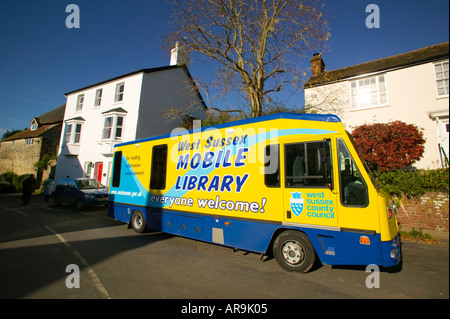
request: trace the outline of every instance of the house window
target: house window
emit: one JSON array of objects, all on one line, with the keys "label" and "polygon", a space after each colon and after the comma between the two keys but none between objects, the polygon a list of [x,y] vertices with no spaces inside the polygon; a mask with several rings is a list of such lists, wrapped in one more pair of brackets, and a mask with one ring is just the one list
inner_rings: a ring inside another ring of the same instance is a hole
[{"label": "house window", "polygon": [[78,144],[80,143],[82,127],[82,123],[76,122],[68,122],[70,123],[66,123],[63,145],[68,144]]},{"label": "house window", "polygon": [[438,96],[448,96],[449,94],[449,61],[445,61],[443,62],[435,63],[435,70],[436,78],[437,90]]},{"label": "house window", "polygon": [[26,139],[25,145],[28,146],[33,145],[34,141],[34,139],[33,138],[30,138]]},{"label": "house window", "polygon": [[378,76],[370,77],[362,79],[355,80],[351,82],[351,99],[352,109],[362,109],[367,108],[387,105],[388,103],[386,82],[385,75],[380,75]]},{"label": "house window", "polygon": [[111,134],[113,123],[113,117],[106,117],[105,119],[103,133],[103,139],[109,139],[111,138]]},{"label": "house window", "polygon": [[84,100],[84,94],[80,94],[82,95],[78,95],[77,100],[76,111],[81,111],[83,106]]},{"label": "house window", "polygon": [[63,144],[66,144],[70,143],[71,139],[72,125],[72,124],[67,123],[66,126],[65,131]]},{"label": "house window", "polygon": [[85,177],[90,178],[91,176],[91,170],[93,166],[93,163],[91,162],[85,162],[84,168],[85,176]]},{"label": "house window", "polygon": [[105,140],[113,139],[118,140],[122,139],[123,132],[124,116],[116,115],[111,115],[107,117],[105,117],[102,139]]},{"label": "house window", "polygon": [[122,116],[117,116],[116,124],[115,135],[115,139],[121,139],[122,137],[123,118]]},{"label": "house window", "polygon": [[74,142],[75,144],[79,144],[80,143],[81,131],[82,124],[75,124]]},{"label": "house window", "polygon": [[120,83],[116,85],[115,102],[121,102],[123,101],[124,89],[124,83]]},{"label": "house window", "polygon": [[102,91],[102,89],[98,89],[96,92],[95,98],[94,107],[97,107],[101,105]]}]

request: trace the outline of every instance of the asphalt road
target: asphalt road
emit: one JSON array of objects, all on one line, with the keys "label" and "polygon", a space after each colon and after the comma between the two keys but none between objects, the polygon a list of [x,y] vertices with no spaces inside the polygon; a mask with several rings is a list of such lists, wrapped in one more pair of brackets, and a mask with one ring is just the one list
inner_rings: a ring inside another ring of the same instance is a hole
[{"label": "asphalt road", "polygon": [[[276,299],[357,299],[361,298],[380,299],[449,299],[449,258],[448,245],[432,245],[403,241],[404,264],[401,271],[394,273],[383,271],[379,272],[379,288],[367,288],[366,281],[376,283],[375,279],[367,279],[373,273],[365,271],[366,267],[340,267],[322,266],[309,273],[302,275],[283,271],[272,258],[264,258],[262,262],[259,255],[179,237],[158,233],[137,234],[125,225],[106,217],[106,208],[88,208],[80,212],[67,205],[56,207],[45,204],[40,196],[34,196],[29,206],[21,206],[19,195],[0,194],[0,298],[85,299],[198,299],[196,305],[201,304],[201,299],[253,299],[257,300]],[[79,269],[79,276],[71,269],[66,270],[67,265],[76,265]],[[76,282],[79,277],[80,288],[66,288]],[[191,303],[186,311],[196,311],[208,309],[193,309]]]}]

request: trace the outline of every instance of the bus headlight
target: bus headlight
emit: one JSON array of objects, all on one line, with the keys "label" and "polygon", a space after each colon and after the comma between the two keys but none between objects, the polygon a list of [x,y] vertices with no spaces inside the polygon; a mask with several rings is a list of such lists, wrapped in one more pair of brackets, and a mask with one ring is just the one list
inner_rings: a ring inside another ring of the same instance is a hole
[{"label": "bus headlight", "polygon": [[392,258],[396,258],[398,255],[399,250],[398,247],[396,247],[390,251],[390,257]]}]

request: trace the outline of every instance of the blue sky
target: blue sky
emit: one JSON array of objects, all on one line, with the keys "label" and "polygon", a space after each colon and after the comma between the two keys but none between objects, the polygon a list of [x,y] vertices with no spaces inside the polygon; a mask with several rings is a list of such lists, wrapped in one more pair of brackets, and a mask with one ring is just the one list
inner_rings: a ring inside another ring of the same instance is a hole
[{"label": "blue sky", "polygon": [[[162,40],[170,25],[170,9],[164,0],[131,0],[127,1],[111,0],[32,0],[0,0],[0,134],[7,130],[27,128],[33,117],[44,113],[64,103],[65,99],[64,93],[139,69],[169,65],[169,53],[161,50]],[[323,53],[327,71],[397,54],[444,42],[449,41],[449,0],[443,0],[339,0],[324,1],[330,27],[331,37],[328,44],[329,50]],[[80,9],[80,29],[68,29],[65,24],[66,18],[69,14],[65,12],[67,4],[76,3]],[[378,5],[380,9],[380,29],[368,29],[365,24],[366,17],[370,14],[365,12],[366,6],[371,3]],[[303,95],[299,94],[280,94],[280,101],[285,102],[290,106],[304,106]],[[206,63],[195,62],[189,67],[193,78],[202,77],[210,66]]]}]

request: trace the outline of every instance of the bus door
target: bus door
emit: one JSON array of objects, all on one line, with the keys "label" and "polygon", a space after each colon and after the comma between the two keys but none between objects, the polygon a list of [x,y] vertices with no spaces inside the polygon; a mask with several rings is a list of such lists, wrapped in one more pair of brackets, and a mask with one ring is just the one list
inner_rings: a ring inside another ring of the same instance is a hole
[{"label": "bus door", "polygon": [[342,138],[336,139],[337,149],[337,169],[339,182],[338,193],[338,200],[340,204],[339,221],[339,225],[343,231],[365,234],[375,234],[379,228],[378,213],[377,193],[368,176],[364,177],[362,163],[358,164],[355,160],[357,156],[350,142],[348,146]]},{"label": "bus door", "polygon": [[334,188],[332,157],[331,144],[331,139],[302,142],[286,143],[282,146],[284,149],[284,213],[283,222],[290,224],[302,224],[300,226],[317,225],[321,228],[336,228],[338,224],[338,216],[337,193]]}]

